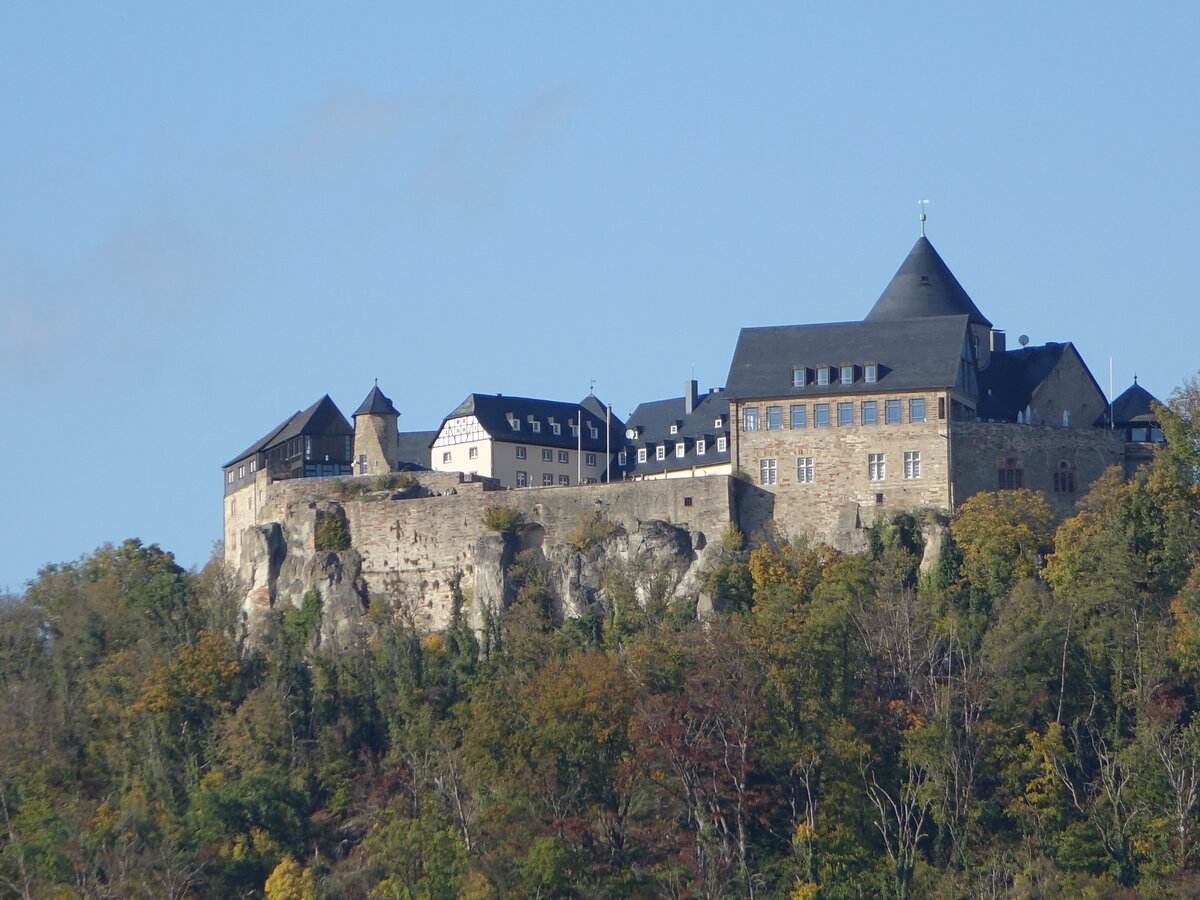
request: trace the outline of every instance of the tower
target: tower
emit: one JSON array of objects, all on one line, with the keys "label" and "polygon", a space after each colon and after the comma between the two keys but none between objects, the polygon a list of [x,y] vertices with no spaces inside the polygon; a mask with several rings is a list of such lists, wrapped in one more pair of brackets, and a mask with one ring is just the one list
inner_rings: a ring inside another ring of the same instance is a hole
[{"label": "tower", "polygon": [[382,393],[376,384],[354,414],[354,474],[378,474],[394,471],[399,465],[398,425],[399,415],[391,400]]}]

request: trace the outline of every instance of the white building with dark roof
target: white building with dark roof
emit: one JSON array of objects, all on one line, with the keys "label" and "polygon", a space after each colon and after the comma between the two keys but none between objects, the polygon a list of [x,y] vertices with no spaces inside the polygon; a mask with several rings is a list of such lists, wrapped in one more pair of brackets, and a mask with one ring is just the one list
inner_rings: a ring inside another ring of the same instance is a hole
[{"label": "white building with dark roof", "polygon": [[722,389],[715,389],[699,395],[696,381],[690,380],[685,383],[685,396],[641,403],[631,415],[625,430],[625,446],[617,459],[625,478],[637,480],[690,477],[731,473],[729,445],[730,430],[728,401]]}]

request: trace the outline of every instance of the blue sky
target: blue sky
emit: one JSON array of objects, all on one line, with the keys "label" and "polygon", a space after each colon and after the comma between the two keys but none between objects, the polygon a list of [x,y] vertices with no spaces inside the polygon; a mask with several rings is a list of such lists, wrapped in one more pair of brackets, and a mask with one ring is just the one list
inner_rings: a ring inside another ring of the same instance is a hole
[{"label": "blue sky", "polygon": [[220,534],[221,465],[289,414],[327,393],[350,414],[378,378],[408,430],[431,429],[472,390],[572,400],[594,390],[623,415],[640,401],[678,395],[692,370],[705,388],[723,383],[739,327],[861,319],[917,238],[917,199],[930,198],[928,235],[983,312],[1013,337],[1074,341],[1105,388],[1111,355],[1118,392],[1138,376],[1160,398],[1197,372],[1198,124],[1197,4],[918,3],[902,4],[328,4],[7,4],[0,36],[0,449],[7,506],[0,532],[0,589],[18,590],[41,567],[132,536],[163,545],[188,566],[203,564]]}]

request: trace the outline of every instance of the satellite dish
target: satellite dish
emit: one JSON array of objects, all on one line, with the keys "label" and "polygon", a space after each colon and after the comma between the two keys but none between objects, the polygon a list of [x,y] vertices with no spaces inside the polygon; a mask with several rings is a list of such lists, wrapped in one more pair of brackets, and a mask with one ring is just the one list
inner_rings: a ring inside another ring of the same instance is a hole
[{"label": "satellite dish", "polygon": [[1018,342],[1023,348],[1029,344],[1030,339],[1028,335],[1023,334],[1018,337]]},{"label": "satellite dish", "polygon": [[635,439],[637,436],[637,430],[634,428],[628,428],[626,431],[626,438],[631,439]]}]

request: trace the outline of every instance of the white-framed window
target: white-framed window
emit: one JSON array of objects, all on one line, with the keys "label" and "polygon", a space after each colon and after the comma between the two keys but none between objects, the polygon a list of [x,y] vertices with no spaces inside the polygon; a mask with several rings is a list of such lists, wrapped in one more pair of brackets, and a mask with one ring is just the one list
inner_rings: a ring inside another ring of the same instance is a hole
[{"label": "white-framed window", "polygon": [[558,482],[560,486],[570,486],[570,476],[563,474],[558,476]]},{"label": "white-framed window", "polygon": [[554,483],[554,475],[551,473],[543,473],[542,478],[542,482],[543,486],[552,486]]},{"label": "white-framed window", "polygon": [[665,444],[659,444],[655,450],[655,456],[656,460],[664,460],[666,456],[666,449]]},{"label": "white-framed window", "polygon": [[594,466],[597,464],[596,453],[586,453],[585,456],[585,465],[590,466]]},{"label": "white-framed window", "polygon": [[706,440],[702,438],[696,441],[695,450],[696,455],[706,455]]},{"label": "white-framed window", "polygon": [[814,481],[814,463],[812,457],[798,457],[797,462],[797,481],[800,483],[810,483]]},{"label": "white-framed window", "polygon": [[909,412],[909,422],[914,423],[925,422],[925,398],[912,398],[908,400]]},{"label": "white-framed window", "polygon": [[760,426],[759,411],[759,407],[746,407],[743,411],[743,431],[758,431]]},{"label": "white-framed window", "polygon": [[643,463],[647,462],[647,448],[642,447],[637,449],[637,454],[636,458],[638,463]]},{"label": "white-framed window", "polygon": [[685,455],[685,442],[681,441],[675,443],[675,458],[683,458]]},{"label": "white-framed window", "polygon": [[445,451],[442,455],[442,462],[445,464],[451,462],[451,451]]},{"label": "white-framed window", "polygon": [[717,438],[717,452],[719,453],[727,451],[728,442],[726,436],[721,436]]},{"label": "white-framed window", "polygon": [[723,427],[723,420],[721,417],[717,417],[714,421],[714,428],[719,429]]},{"label": "white-framed window", "polygon": [[468,455],[469,459],[478,459],[478,447],[473,446],[468,449]]},{"label": "white-framed window", "polygon": [[867,383],[876,383],[878,375],[878,368],[876,364],[872,363],[868,363],[864,365],[864,381]]},{"label": "white-framed window", "polygon": [[521,431],[521,424],[520,420],[514,417],[509,419],[509,423],[513,431]]},{"label": "white-framed window", "polygon": [[551,422],[551,428],[553,435],[561,435],[561,427],[560,423]]},{"label": "white-framed window", "polygon": [[579,435],[579,426],[575,423],[570,423],[571,436],[577,438]]},{"label": "white-framed window", "polygon": [[569,464],[569,451],[563,450],[559,450],[557,454],[559,463],[565,464]]},{"label": "white-framed window", "polygon": [[840,367],[840,383],[843,385],[849,385],[854,383],[854,365],[844,365]]},{"label": "white-framed window", "polygon": [[541,433],[541,422],[538,420],[534,420],[530,422],[531,426],[532,433]]},{"label": "white-framed window", "polygon": [[827,386],[830,382],[831,372],[829,366],[821,366],[817,368],[817,375],[816,382],[818,386]]},{"label": "white-framed window", "polygon": [[522,459],[522,460],[527,458],[527,448],[523,446],[517,446],[515,449],[515,458],[518,459]]},{"label": "white-framed window", "polygon": [[227,484],[232,484],[235,480],[235,472],[232,468],[227,473]]},{"label": "white-framed window", "polygon": [[760,460],[760,484],[775,484],[777,481],[777,460],[774,458],[764,458]]},{"label": "white-framed window", "polygon": [[541,457],[543,462],[549,462],[553,461],[553,451],[549,449],[543,448],[541,452]]},{"label": "white-framed window", "polygon": [[516,487],[524,487],[528,486],[528,476],[526,471],[516,471]]},{"label": "white-framed window", "polygon": [[588,426],[590,436],[593,440],[598,439],[599,432],[595,425],[589,423]]},{"label": "white-framed window", "polygon": [[241,464],[238,468],[237,474],[239,479],[245,477],[246,472],[246,468],[245,464]]},{"label": "white-framed window", "polygon": [[904,451],[904,478],[909,480],[921,478],[921,456],[920,451]]},{"label": "white-framed window", "polygon": [[256,472],[258,467],[257,459],[252,459],[249,464],[249,471],[252,473]]},{"label": "white-framed window", "polygon": [[672,436],[678,432],[678,424],[671,424],[669,427],[669,432]]},{"label": "white-framed window", "polygon": [[884,481],[886,476],[885,453],[868,453],[868,479],[875,482]]},{"label": "white-framed window", "polygon": [[793,367],[793,387],[804,387],[807,383],[807,367]]}]

